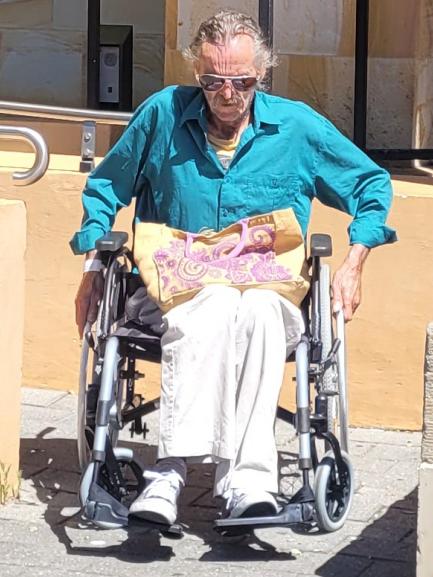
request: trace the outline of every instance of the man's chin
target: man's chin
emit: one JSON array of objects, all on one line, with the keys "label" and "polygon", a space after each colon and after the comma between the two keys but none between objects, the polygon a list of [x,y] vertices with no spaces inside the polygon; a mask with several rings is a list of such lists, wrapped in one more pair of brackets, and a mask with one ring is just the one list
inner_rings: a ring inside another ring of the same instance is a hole
[{"label": "man's chin", "polygon": [[227,107],[225,108],[218,108],[220,109],[213,111],[214,115],[218,117],[220,120],[225,121],[235,121],[241,119],[242,115],[242,114],[237,108]]}]

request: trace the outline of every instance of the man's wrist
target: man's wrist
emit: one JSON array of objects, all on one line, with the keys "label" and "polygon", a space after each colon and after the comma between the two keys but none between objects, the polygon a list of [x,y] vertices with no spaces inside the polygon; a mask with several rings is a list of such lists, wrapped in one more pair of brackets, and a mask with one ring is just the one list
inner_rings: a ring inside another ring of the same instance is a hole
[{"label": "man's wrist", "polygon": [[345,260],[350,267],[357,268],[361,268],[367,257],[371,249],[361,244],[352,244]]},{"label": "man's wrist", "polygon": [[88,259],[84,260],[83,273],[92,272],[98,272],[102,270],[103,266],[103,264],[101,260],[97,258],[90,258],[92,259]]},{"label": "man's wrist", "polygon": [[83,267],[83,273],[92,272],[98,272],[102,270],[103,264],[98,252],[99,251],[93,250],[87,252]]}]

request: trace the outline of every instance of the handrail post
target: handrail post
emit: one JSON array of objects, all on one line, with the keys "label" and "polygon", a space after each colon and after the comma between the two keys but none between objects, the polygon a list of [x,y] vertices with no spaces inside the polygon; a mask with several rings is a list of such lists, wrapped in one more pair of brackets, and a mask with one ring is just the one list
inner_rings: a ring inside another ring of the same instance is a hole
[{"label": "handrail post", "polygon": [[80,172],[89,172],[93,169],[95,165],[94,160],[95,156],[96,140],[96,123],[93,121],[84,121],[82,128],[81,151]]}]

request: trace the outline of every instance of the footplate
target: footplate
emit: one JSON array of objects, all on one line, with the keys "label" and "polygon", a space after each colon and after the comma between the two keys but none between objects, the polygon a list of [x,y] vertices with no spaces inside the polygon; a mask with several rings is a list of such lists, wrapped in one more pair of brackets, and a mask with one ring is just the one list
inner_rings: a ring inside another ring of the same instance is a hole
[{"label": "footplate", "polygon": [[100,528],[109,529],[125,528],[129,526],[137,526],[152,530],[157,530],[166,537],[175,539],[183,537],[184,532],[182,526],[178,524],[169,525],[142,520],[134,516],[128,517],[129,513],[128,508],[114,498],[105,490],[96,483],[92,483],[89,492],[89,496],[84,507],[83,514],[84,518]]},{"label": "footplate", "polygon": [[313,521],[314,505],[310,502],[306,503],[289,503],[285,505],[280,513],[271,516],[216,519],[214,529],[221,534],[229,534],[235,532],[249,532],[255,529],[264,528],[269,528],[277,526],[286,526],[303,523],[308,523]]},{"label": "footplate", "polygon": [[95,525],[104,529],[112,529],[124,527],[128,525],[128,509],[101,487],[95,483],[91,483],[89,495],[84,507],[84,517]]}]

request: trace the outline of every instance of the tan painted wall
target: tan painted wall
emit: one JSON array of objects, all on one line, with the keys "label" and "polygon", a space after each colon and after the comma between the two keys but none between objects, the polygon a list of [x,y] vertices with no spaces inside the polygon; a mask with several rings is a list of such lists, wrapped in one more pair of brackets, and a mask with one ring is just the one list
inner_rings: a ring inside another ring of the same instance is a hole
[{"label": "tan painted wall", "polygon": [[[0,317],[0,388],[1,392],[0,415],[0,462],[5,468],[0,474],[0,482],[4,485],[9,497],[16,493],[18,485],[20,424],[20,392],[22,373],[22,357],[23,345],[25,277],[24,262],[26,243],[26,210],[23,201],[3,200],[0,193],[0,302],[2,303]],[[6,471],[10,466],[9,473],[5,479]]]},{"label": "tan painted wall", "polygon": [[[399,231],[400,243],[377,249],[371,254],[365,270],[364,301],[356,319],[348,326],[351,417],[352,424],[414,429],[421,427],[423,385],[422,380],[425,325],[433,315],[433,269],[432,265],[433,239],[430,231],[433,220],[433,186],[401,181],[394,184],[398,191],[390,221]],[[77,391],[79,345],[74,325],[73,299],[81,274],[82,259],[73,257],[69,250],[68,241],[80,221],[80,192],[85,176],[68,173],[57,175],[50,173],[40,182],[23,190],[11,187],[9,174],[0,175],[0,196],[7,198],[21,197],[26,199],[28,214],[27,280],[24,355],[24,384],[37,387],[49,387]],[[311,231],[333,233],[335,253],[331,263],[336,264],[342,259],[347,247],[346,230],[348,220],[345,216],[318,205],[314,207]],[[155,392],[158,384],[159,369],[157,365],[146,368]],[[131,214],[126,211],[119,217],[118,228],[128,228]],[[283,395],[286,403],[293,386],[287,379]],[[426,197],[413,197],[414,192]]]}]

